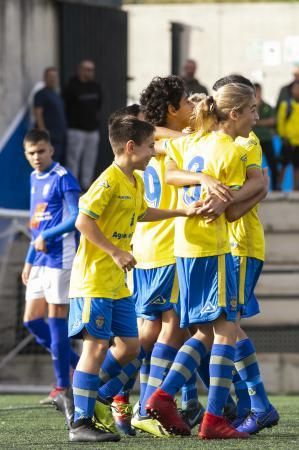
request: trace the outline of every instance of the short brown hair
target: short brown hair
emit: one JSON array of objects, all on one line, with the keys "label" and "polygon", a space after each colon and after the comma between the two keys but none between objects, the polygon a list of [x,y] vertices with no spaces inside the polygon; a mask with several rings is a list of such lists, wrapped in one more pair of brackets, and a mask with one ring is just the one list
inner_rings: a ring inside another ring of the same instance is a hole
[{"label": "short brown hair", "polygon": [[45,141],[45,142],[50,144],[50,137],[49,133],[45,130],[36,129],[32,129],[25,135],[23,143],[24,147],[27,144],[36,144],[41,141]]},{"label": "short brown hair", "polygon": [[155,130],[154,126],[147,122],[143,121],[131,116],[117,118],[110,124],[109,129],[109,140],[114,154],[120,154],[122,153],[127,142],[131,140],[135,142],[137,145],[141,145],[146,139],[153,135]]}]

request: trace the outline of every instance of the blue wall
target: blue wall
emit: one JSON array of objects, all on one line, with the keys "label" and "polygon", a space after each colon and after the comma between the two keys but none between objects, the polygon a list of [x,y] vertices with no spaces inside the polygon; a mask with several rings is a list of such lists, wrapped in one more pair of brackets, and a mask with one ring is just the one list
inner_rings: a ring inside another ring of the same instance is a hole
[{"label": "blue wall", "polygon": [[30,194],[29,190],[30,174],[32,170],[30,166],[27,162],[24,156],[23,145],[23,138],[29,128],[29,113],[27,113],[17,125],[11,136],[5,145],[3,149],[0,149],[0,208],[19,209],[29,209],[29,198]]}]

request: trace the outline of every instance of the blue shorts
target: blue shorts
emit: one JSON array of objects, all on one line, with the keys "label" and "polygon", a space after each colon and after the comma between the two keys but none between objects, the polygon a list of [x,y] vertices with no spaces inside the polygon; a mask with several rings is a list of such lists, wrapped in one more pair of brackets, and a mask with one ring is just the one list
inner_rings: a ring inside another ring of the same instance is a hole
[{"label": "blue shorts", "polygon": [[72,298],[70,301],[70,306],[68,326],[69,328],[69,337],[76,338],[82,338],[82,332],[84,327],[90,335],[98,339],[103,339],[108,340],[111,335],[125,337],[138,337],[137,322],[133,298],[130,297],[114,300],[106,298]]},{"label": "blue shorts", "polygon": [[238,256],[233,256],[235,270],[237,282],[238,294],[238,301],[240,308],[241,314],[241,318],[248,318],[258,314],[260,311],[258,301],[254,293],[254,290],[260,275],[263,265],[263,261],[255,258],[250,257]]},{"label": "blue shorts", "polygon": [[154,320],[160,317],[163,312],[173,309],[173,303],[177,302],[178,294],[178,282],[176,272],[176,265],[174,264],[157,268],[149,269],[134,269],[133,274],[133,296],[135,300],[135,306],[137,317],[143,318],[149,320]]},{"label": "blue shorts", "polygon": [[205,323],[214,321],[224,312],[228,321],[236,321],[238,316],[238,309],[236,279],[234,269],[233,260],[231,254],[197,258],[177,258],[177,268],[179,281],[180,295],[180,325],[182,328],[194,324]]}]

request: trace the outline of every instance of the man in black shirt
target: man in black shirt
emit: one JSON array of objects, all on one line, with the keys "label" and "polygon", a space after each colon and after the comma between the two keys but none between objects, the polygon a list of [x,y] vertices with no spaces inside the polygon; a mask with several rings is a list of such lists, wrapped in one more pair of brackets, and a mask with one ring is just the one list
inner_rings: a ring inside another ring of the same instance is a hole
[{"label": "man in black shirt", "polygon": [[58,70],[54,67],[49,67],[44,70],[44,79],[45,87],[40,90],[35,94],[33,103],[34,103],[33,111],[36,123],[36,128],[49,131],[52,145],[54,149],[54,159],[64,165],[67,127],[63,101],[57,90],[58,86]]},{"label": "man in black shirt", "polygon": [[83,60],[79,65],[77,76],[71,78],[65,88],[63,95],[65,103],[66,113],[68,125],[68,140],[66,165],[80,182],[83,190],[87,190],[93,180],[94,170],[97,157],[100,137],[99,130],[99,115],[102,102],[101,86],[95,80],[95,66],[93,61],[87,60]]},{"label": "man in black shirt", "polygon": [[182,77],[184,81],[187,91],[189,95],[196,93],[203,93],[207,95],[208,95],[208,91],[206,87],[199,82],[195,77],[196,68],[197,68],[195,60],[189,59],[187,60],[186,60],[183,68],[183,72]]}]

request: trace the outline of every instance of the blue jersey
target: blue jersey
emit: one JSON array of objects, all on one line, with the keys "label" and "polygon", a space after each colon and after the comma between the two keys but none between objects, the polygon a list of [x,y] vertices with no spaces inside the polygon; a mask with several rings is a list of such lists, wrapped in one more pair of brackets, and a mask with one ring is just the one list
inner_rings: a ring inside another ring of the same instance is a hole
[{"label": "blue jersey", "polygon": [[[70,214],[67,203],[65,199],[65,194],[70,191],[75,191],[80,192],[80,188],[78,183],[74,177],[63,167],[58,163],[53,163],[49,171],[41,173],[32,172],[31,177],[30,219],[30,227],[33,241],[42,233],[58,225],[67,220]],[[47,253],[37,251],[33,263],[34,266],[45,266],[53,268],[57,268],[70,269],[76,252],[78,241],[78,234],[75,230],[46,240],[47,248]]]}]

